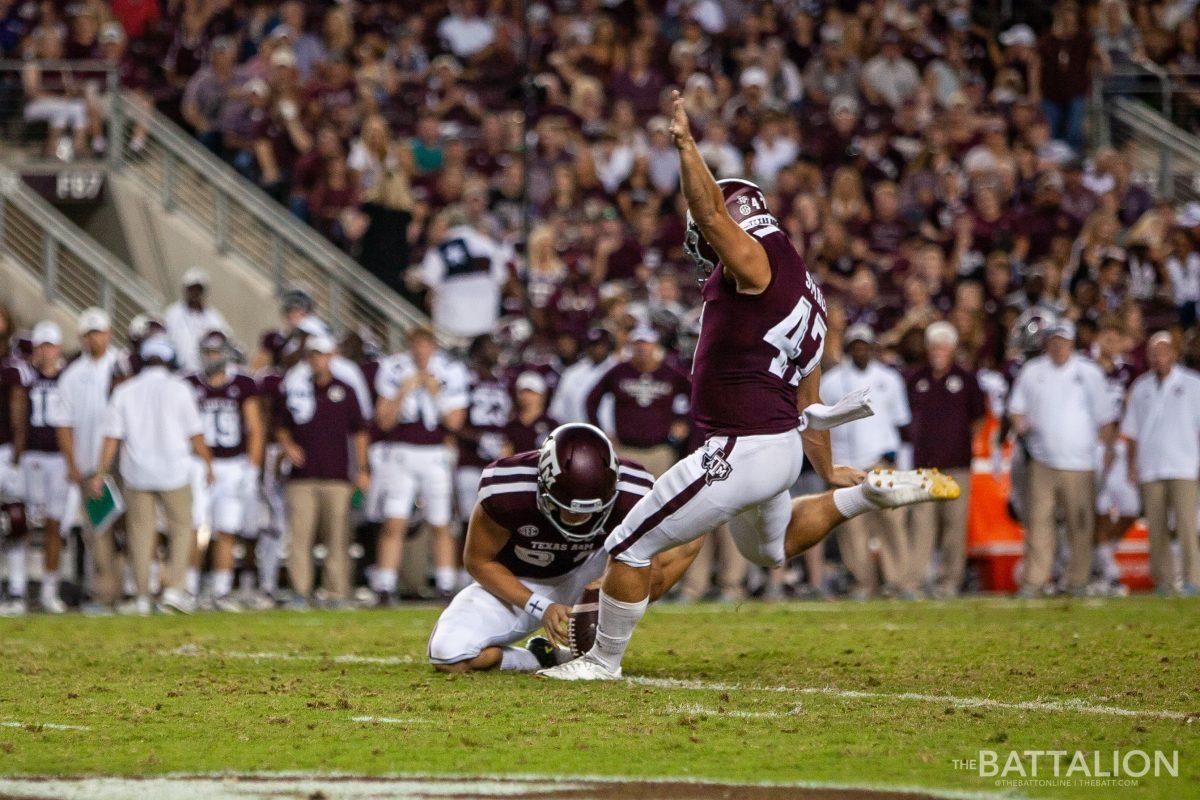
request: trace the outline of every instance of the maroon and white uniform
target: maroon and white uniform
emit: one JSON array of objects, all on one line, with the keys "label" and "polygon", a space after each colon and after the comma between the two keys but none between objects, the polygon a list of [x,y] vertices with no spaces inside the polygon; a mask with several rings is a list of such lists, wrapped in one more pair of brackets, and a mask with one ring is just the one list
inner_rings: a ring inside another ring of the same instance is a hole
[{"label": "maroon and white uniform", "polygon": [[[443,424],[447,415],[468,406],[468,375],[464,364],[439,351],[431,357],[427,370],[441,384],[436,396],[421,385],[410,391],[401,402],[396,424],[386,435],[387,446],[382,472],[376,476],[383,488],[382,519],[410,519],[416,502],[420,498],[424,521],[436,526],[449,524],[452,516],[454,450],[446,442],[452,434]],[[397,397],[403,384],[419,371],[410,354],[402,353],[382,359],[374,387],[380,398],[391,399]]]},{"label": "maroon and white uniform", "polygon": [[464,427],[458,437],[458,459],[455,480],[457,513],[462,521],[468,521],[477,499],[480,476],[484,467],[502,456],[506,442],[505,428],[513,414],[513,402],[508,383],[502,375],[482,374],[476,372],[471,374],[467,394],[467,416]]},{"label": "maroon and white uniform", "polygon": [[52,416],[60,404],[58,396],[58,381],[62,369],[53,375],[48,375],[23,362],[17,370],[28,397],[25,448],[20,457],[20,465],[26,508],[32,519],[44,518],[62,522],[67,515],[72,487],[67,477],[66,462],[59,450]]},{"label": "maroon and white uniform", "polygon": [[232,370],[226,383],[220,386],[211,385],[202,373],[192,373],[184,377],[193,389],[201,415],[205,442],[212,452],[214,482],[209,486],[204,479],[202,466],[195,471],[200,478],[193,481],[194,521],[197,527],[207,526],[214,532],[256,534],[258,471],[250,462],[247,453],[247,434],[242,404],[257,397],[259,386],[250,375]]},{"label": "maroon and white uniform", "polygon": [[791,511],[789,492],[804,463],[795,391],[800,379],[818,366],[824,347],[826,316],[825,299],[789,238],[756,199],[752,208],[744,202],[734,219],[764,247],[773,275],[767,289],[756,295],[740,294],[719,263],[702,286],[704,303],[699,338],[693,364],[691,405],[693,420],[706,438],[704,445],[660,476],[652,491],[608,538],[606,548],[612,556],[635,567],[647,567],[656,553],[697,538],[727,521],[739,551],[750,561],[766,568],[784,564],[784,538]]},{"label": "maroon and white uniform", "polygon": [[[539,510],[537,500],[537,468],[540,453],[533,451],[498,460],[482,472],[478,504],[488,516],[511,534],[496,558],[528,588],[555,603],[573,604],[586,586],[603,575],[606,562],[603,546],[606,535],[616,529],[650,490],[654,478],[634,462],[619,460],[617,499],[601,533],[589,540],[574,542],[564,537]],[[458,593],[439,619],[429,641],[429,656],[432,663],[454,663],[475,658],[484,648],[515,643],[543,625],[539,619],[495,597],[475,581]]]}]

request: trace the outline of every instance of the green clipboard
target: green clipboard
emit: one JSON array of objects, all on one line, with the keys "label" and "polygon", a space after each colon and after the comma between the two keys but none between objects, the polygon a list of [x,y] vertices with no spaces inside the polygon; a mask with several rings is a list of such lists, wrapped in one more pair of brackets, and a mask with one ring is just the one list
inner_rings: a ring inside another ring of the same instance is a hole
[{"label": "green clipboard", "polygon": [[111,477],[105,477],[102,484],[102,490],[100,496],[95,498],[87,497],[85,501],[85,511],[92,530],[97,533],[105,533],[125,511],[125,506],[121,492]]}]

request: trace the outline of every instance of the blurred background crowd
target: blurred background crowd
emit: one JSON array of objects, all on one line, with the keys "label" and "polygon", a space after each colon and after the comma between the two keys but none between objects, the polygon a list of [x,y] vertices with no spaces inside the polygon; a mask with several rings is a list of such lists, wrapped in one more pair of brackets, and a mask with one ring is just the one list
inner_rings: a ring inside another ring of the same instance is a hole
[{"label": "blurred background crowd", "polygon": [[[25,117],[49,123],[48,152],[67,158],[103,153],[102,92],[71,70],[37,66],[37,59],[92,58],[120,63],[120,80],[407,298],[429,310],[435,328],[464,344],[454,355],[470,372],[464,409],[493,377],[509,396],[503,425],[531,428],[492,442],[493,452],[537,442],[539,418],[597,421],[657,473],[690,448],[685,379],[699,323],[699,287],[682,251],[685,212],[666,114],[669,89],[682,89],[701,150],[716,177],[747,177],[758,183],[830,300],[826,376],[839,389],[869,383],[891,399],[890,410],[835,441],[835,459],[861,467],[906,462],[969,471],[981,419],[1002,423],[988,434],[997,442],[1017,440],[1017,461],[1054,470],[1031,485],[1053,488],[1050,502],[1015,479],[1013,513],[1040,519],[1041,539],[1053,545],[1054,508],[1088,507],[1065,521],[1075,558],[1060,565],[1040,550],[1024,591],[1040,593],[1057,577],[1068,591],[1116,590],[1111,547],[1141,508],[1146,473],[1129,466],[1126,398],[1133,381],[1159,363],[1200,368],[1200,204],[1169,203],[1139,181],[1123,149],[1088,146],[1085,109],[1097,81],[1196,73],[1200,10],[1194,2],[1060,2],[1027,8],[1001,26],[983,27],[960,0],[868,1],[581,0],[340,3],[122,0],[62,4],[0,0],[0,52],[25,60]],[[857,526],[792,575],[752,576],[719,534],[683,589],[685,598],[792,592],[913,595],[961,590],[965,512],[944,521],[891,516]],[[1013,395],[1025,365],[1043,352],[1057,366],[1080,358],[1100,367],[1109,406],[1091,417],[1087,468],[1045,449],[1061,427],[1029,389]],[[1195,591],[1195,492],[1158,525],[1180,529],[1183,575],[1155,560],[1159,589]],[[352,334],[340,352],[370,373],[380,345]],[[280,367],[282,351],[242,344],[253,371]],[[1120,504],[1103,496],[1115,463],[1134,500]],[[1196,130],[1199,99],[1185,94],[1176,105],[1174,120]],[[434,546],[439,588],[452,591],[444,547]],[[177,356],[196,347],[173,335]],[[604,376],[625,361],[623,379]],[[285,320],[281,342],[298,329]]]}]

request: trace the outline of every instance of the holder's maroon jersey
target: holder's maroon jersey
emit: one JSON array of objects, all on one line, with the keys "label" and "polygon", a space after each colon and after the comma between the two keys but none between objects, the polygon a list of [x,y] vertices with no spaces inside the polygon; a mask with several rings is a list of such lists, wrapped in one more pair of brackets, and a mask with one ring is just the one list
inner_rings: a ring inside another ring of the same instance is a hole
[{"label": "holder's maroon jersey", "polygon": [[488,516],[511,534],[496,559],[517,577],[541,580],[565,575],[581,564],[594,552],[601,549],[608,534],[617,527],[641,498],[651,491],[654,477],[634,462],[619,458],[618,497],[602,531],[589,540],[577,542],[565,538],[540,511],[537,502],[537,469],[539,453],[533,450],[495,461],[482,471],[478,501]]},{"label": "holder's maroon jersey", "polygon": [[224,385],[216,386],[209,384],[201,373],[190,373],[184,377],[193,388],[203,423],[205,442],[212,452],[214,458],[232,458],[245,454],[247,449],[247,438],[242,411],[243,402],[257,396],[259,387],[255,380],[247,374],[233,371]]},{"label": "holder's maroon jersey", "polygon": [[779,434],[799,426],[795,386],[820,363],[827,324],[825,299],[786,233],[781,230],[769,214],[746,218],[742,225],[765,249],[771,269],[771,283],[758,295],[738,294],[733,278],[726,278],[720,263],[703,285],[704,302],[699,338],[693,362],[691,403],[694,420],[705,436]]}]

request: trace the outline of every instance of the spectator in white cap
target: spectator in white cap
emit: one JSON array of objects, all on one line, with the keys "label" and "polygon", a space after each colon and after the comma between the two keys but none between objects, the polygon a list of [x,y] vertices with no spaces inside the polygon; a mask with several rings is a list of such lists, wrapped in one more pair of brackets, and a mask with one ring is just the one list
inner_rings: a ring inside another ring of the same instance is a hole
[{"label": "spectator in white cap", "polygon": [[[81,355],[68,365],[60,377],[56,404],[51,409],[52,424],[56,427],[58,446],[64,460],[68,480],[81,489],[97,468],[103,439],[102,426],[106,407],[113,387],[131,373],[125,352],[113,346],[109,315],[100,308],[88,308],[79,315],[77,328],[81,344]],[[88,529],[86,515],[76,517],[85,523],[85,540],[93,566],[93,599],[106,606],[112,606],[119,600],[120,591],[112,529],[97,533]]]},{"label": "spectator in white cap", "polygon": [[[894,467],[901,444],[900,429],[909,424],[911,417],[904,381],[899,372],[875,359],[875,335],[869,326],[859,323],[846,328],[843,338],[845,353],[843,360],[822,376],[820,394],[824,403],[832,403],[852,392],[869,388],[873,415],[835,428],[830,432],[834,461],[864,470]],[[870,548],[871,539],[878,539],[881,550],[880,562],[885,593],[896,596],[909,596],[914,592],[904,511],[892,509],[872,512],[847,521],[837,528],[839,550],[855,581],[854,596],[861,599],[876,593],[878,579]]]},{"label": "spectator in white cap", "polygon": [[952,324],[939,321],[929,325],[925,332],[927,363],[910,374],[906,381],[912,421],[908,429],[908,438],[912,445],[914,463],[939,469],[952,475],[963,491],[959,499],[943,504],[928,504],[913,508],[910,513],[912,544],[910,586],[919,592],[928,579],[935,545],[940,541],[940,573],[933,586],[938,597],[954,597],[961,589],[966,560],[966,537],[973,440],[986,410],[985,398],[974,372],[956,363],[955,357],[959,336]]},{"label": "spectator in white cap", "polygon": [[515,382],[515,413],[513,418],[505,428],[504,432],[509,454],[538,449],[546,438],[560,423],[547,414],[548,387],[545,379],[541,373],[530,370],[521,373]]},{"label": "spectator in white cap", "polygon": [[1171,544],[1170,518],[1174,518],[1176,539],[1182,559],[1182,594],[1193,596],[1200,592],[1200,545],[1197,541],[1198,494],[1200,485],[1200,375],[1178,363],[1179,351],[1171,334],[1164,331],[1152,335],[1146,348],[1151,369],[1133,383],[1121,431],[1128,443],[1130,481],[1140,486],[1143,509],[1149,530],[1150,568],[1158,592],[1165,595],[1174,592],[1177,574]]},{"label": "spectator in white cap", "polygon": [[[58,572],[63,532],[70,528],[70,487],[49,411],[57,403],[58,383],[65,365],[62,353],[62,333],[58,324],[50,320],[43,320],[35,325],[31,333],[32,355],[20,371],[21,384],[12,400],[14,460],[20,468],[24,492],[24,504],[29,521],[43,520],[43,572],[40,595],[42,609],[49,613],[62,613],[66,609],[58,595]],[[10,595],[19,602],[24,600],[24,542],[17,548],[10,548]],[[19,552],[20,564],[15,563],[14,551]],[[11,576],[16,567],[16,577]]]},{"label": "spectator in white cap", "polygon": [[600,427],[600,406],[607,396],[612,398],[615,427],[613,441],[618,454],[642,465],[657,478],[669,469],[677,459],[677,447],[687,440],[690,430],[688,420],[690,385],[688,377],[665,361],[658,333],[650,326],[639,326],[631,334],[632,357],[616,364],[598,380],[586,399],[587,421]]},{"label": "spectator in white cap", "polygon": [[1093,556],[1096,452],[1102,440],[1107,446],[1110,459],[1118,410],[1112,402],[1104,374],[1096,363],[1074,351],[1076,334],[1074,323],[1064,319],[1050,328],[1044,354],[1031,359],[1018,372],[1008,404],[1012,425],[1028,453],[1028,501],[1021,596],[1041,596],[1050,581],[1055,553],[1057,511],[1061,510],[1066,522],[1070,553],[1063,584],[1068,591],[1082,594],[1088,582]]},{"label": "spectator in white cap", "polygon": [[160,601],[161,608],[187,613],[195,609],[195,603],[185,590],[188,562],[195,543],[191,481],[194,454],[204,463],[206,482],[212,483],[212,457],[203,437],[203,424],[191,385],[168,370],[175,354],[167,337],[155,334],[142,343],[140,350],[143,368],[139,374],[116,387],[106,408],[102,425],[103,441],[96,472],[88,482],[88,496],[98,497],[120,451],[120,473],[125,501],[127,543],[133,567],[137,594],[132,604],[124,609],[144,616],[153,610],[150,594],[150,568],[157,542],[157,507],[161,507],[167,525],[168,559]]},{"label": "spectator in white cap", "polygon": [[209,274],[198,268],[186,270],[182,278],[183,299],[168,306],[164,313],[166,331],[176,355],[176,364],[181,371],[189,372],[200,368],[199,341],[209,332],[215,330],[224,332],[229,330],[229,325],[221,313],[207,303],[207,293],[210,282]]}]

